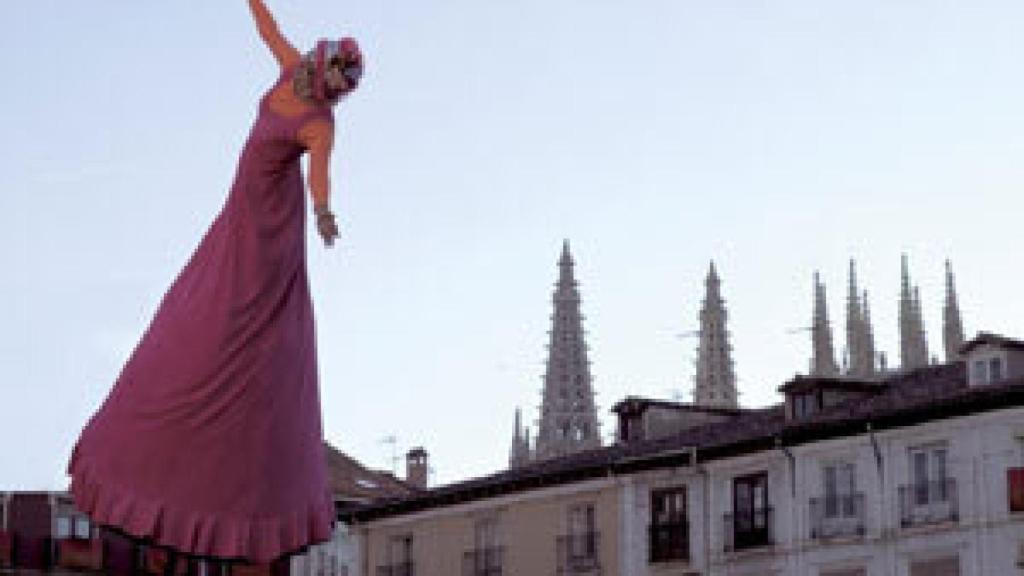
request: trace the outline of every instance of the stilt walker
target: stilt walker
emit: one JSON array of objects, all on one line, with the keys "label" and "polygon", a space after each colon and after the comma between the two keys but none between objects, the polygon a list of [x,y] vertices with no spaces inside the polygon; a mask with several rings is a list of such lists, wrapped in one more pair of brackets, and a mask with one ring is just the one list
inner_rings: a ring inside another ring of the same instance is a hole
[{"label": "stilt walker", "polygon": [[172,551],[167,570],[173,573],[177,554],[264,564],[330,538],[335,511],[327,486],[320,411],[314,319],[307,274],[305,232],[307,207],[300,158],[309,153],[308,183],[317,230],[328,247],[339,235],[329,202],[328,166],[333,142],[333,106],[358,86],[364,64],[355,40],[319,41],[313,51],[303,56],[284,38],[262,0],[247,0],[259,32],[280,66],[280,77],[260,101],[258,115],[239,160],[236,177],[225,204],[163,300],[104,403],[80,434],[68,466],[74,503],[97,523]]}]

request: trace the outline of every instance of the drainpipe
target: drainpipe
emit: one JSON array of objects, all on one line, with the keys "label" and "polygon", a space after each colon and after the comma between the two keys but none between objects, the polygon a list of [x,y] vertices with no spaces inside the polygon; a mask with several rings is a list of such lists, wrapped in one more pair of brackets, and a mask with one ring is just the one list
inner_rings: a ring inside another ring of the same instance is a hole
[{"label": "drainpipe", "polygon": [[[871,423],[867,421],[865,428],[872,446],[876,462],[876,469],[879,484],[878,513],[878,521],[880,526],[881,536],[886,552],[884,564],[888,570],[888,574],[893,575],[897,573],[895,553],[889,553],[894,549],[895,543],[887,525],[888,518],[885,512],[885,500],[887,492],[885,481],[884,459],[880,445]],[[892,563],[887,562],[891,557]]]},{"label": "drainpipe", "polygon": [[[776,436],[775,441],[776,447],[786,456],[789,462],[790,472],[791,496],[790,505],[791,523],[791,534],[795,543],[802,532],[802,528],[798,514],[798,504],[796,494],[796,467],[795,456],[789,448],[783,444],[781,436]],[[775,534],[774,541],[778,542],[779,536],[773,527],[772,529]],[[789,563],[793,563],[793,559],[791,555]],[[797,562],[799,566],[799,558]]]},{"label": "drainpipe", "polygon": [[876,461],[876,468],[878,473],[880,485],[884,483],[884,476],[883,459],[878,441],[873,430],[872,424],[869,421],[866,425],[866,431],[868,434],[873,448]]},{"label": "drainpipe", "polygon": [[795,475],[796,477],[795,462],[795,457],[789,448],[782,443],[781,437],[776,437],[775,440],[776,447],[781,450],[788,459],[790,464],[791,494],[795,501],[796,496]]},{"label": "drainpipe", "polygon": [[[703,477],[703,520],[702,524],[704,533],[703,537],[704,549],[704,561],[707,573],[711,573],[711,544],[710,540],[711,534],[710,491],[710,476],[705,466],[695,466],[696,471]],[[696,450],[691,463],[696,464]]]}]

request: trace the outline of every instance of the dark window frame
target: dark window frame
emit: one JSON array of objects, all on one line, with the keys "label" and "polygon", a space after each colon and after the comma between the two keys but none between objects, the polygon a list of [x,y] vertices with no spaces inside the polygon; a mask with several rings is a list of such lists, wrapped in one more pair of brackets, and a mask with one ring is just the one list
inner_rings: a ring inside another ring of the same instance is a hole
[{"label": "dark window frame", "polygon": [[650,497],[651,509],[649,561],[652,563],[682,561],[689,560],[688,506],[688,493],[686,485],[652,490]]}]

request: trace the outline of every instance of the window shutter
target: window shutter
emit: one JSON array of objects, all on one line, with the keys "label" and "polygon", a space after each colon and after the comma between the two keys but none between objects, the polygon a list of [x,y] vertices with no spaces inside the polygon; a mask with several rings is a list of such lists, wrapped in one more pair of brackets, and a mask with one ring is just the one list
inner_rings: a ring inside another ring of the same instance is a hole
[{"label": "window shutter", "polygon": [[1008,470],[1009,511],[1013,512],[1024,512],[1024,468],[1012,468]]}]

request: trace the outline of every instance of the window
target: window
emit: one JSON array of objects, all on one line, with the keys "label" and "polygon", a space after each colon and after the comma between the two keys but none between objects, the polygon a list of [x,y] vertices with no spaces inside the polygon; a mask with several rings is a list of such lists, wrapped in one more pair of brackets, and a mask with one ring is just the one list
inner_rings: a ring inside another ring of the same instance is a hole
[{"label": "window", "polygon": [[577,535],[593,533],[595,529],[595,511],[593,503],[592,504],[578,505],[574,506],[569,509],[569,530],[571,535]]},{"label": "window", "polygon": [[497,544],[497,520],[494,518],[485,518],[477,521],[475,527],[475,545],[477,550],[483,550],[495,547]]},{"label": "window", "polygon": [[568,520],[569,533],[567,538],[568,544],[568,556],[575,559],[596,557],[597,551],[597,543],[595,513],[595,508],[593,504],[583,504],[569,507]]},{"label": "window", "polygon": [[974,382],[979,383],[988,383],[986,362],[983,360],[978,360],[973,363],[972,372]]},{"label": "window", "polygon": [[412,553],[413,541],[412,535],[393,536],[389,541],[388,550],[388,561],[391,566],[399,566],[411,564],[413,557]]},{"label": "window", "polygon": [[64,516],[59,516],[57,520],[55,535],[56,539],[65,539],[71,537],[72,533],[71,518]]},{"label": "window", "polygon": [[654,491],[651,496],[650,561],[655,562],[685,560],[689,558],[689,550],[687,516],[686,491],[685,487],[678,487],[669,489]]},{"label": "window", "polygon": [[759,473],[736,478],[733,484],[733,508],[731,528],[732,543],[735,549],[739,549],[769,544],[769,523],[770,509],[768,505],[768,480],[767,473]]},{"label": "window", "polygon": [[999,356],[973,360],[971,370],[971,381],[975,384],[984,384],[997,382],[1005,379],[1005,368],[1003,358]]},{"label": "window", "polygon": [[1003,371],[1001,358],[992,358],[989,362],[989,382],[996,382],[1003,379]]},{"label": "window", "polygon": [[854,498],[856,490],[855,465],[851,463],[826,465],[823,469],[824,507],[824,517],[829,518],[834,518],[842,516],[849,517],[855,514],[855,505]]},{"label": "window", "polygon": [[945,502],[948,497],[947,481],[948,477],[947,466],[947,449],[944,445],[913,449],[911,453],[912,465],[912,481],[914,497],[914,504],[920,506],[927,505],[932,502]]},{"label": "window", "polygon": [[463,572],[463,576],[500,576],[502,568],[502,551],[498,544],[498,520],[495,516],[477,520],[474,527],[474,549],[467,553]]},{"label": "window", "polygon": [[91,536],[91,525],[87,517],[79,516],[74,519],[74,538],[89,539]]},{"label": "window", "polygon": [[794,419],[800,419],[807,418],[814,415],[818,410],[817,396],[815,392],[804,393],[793,395],[793,415]]}]

